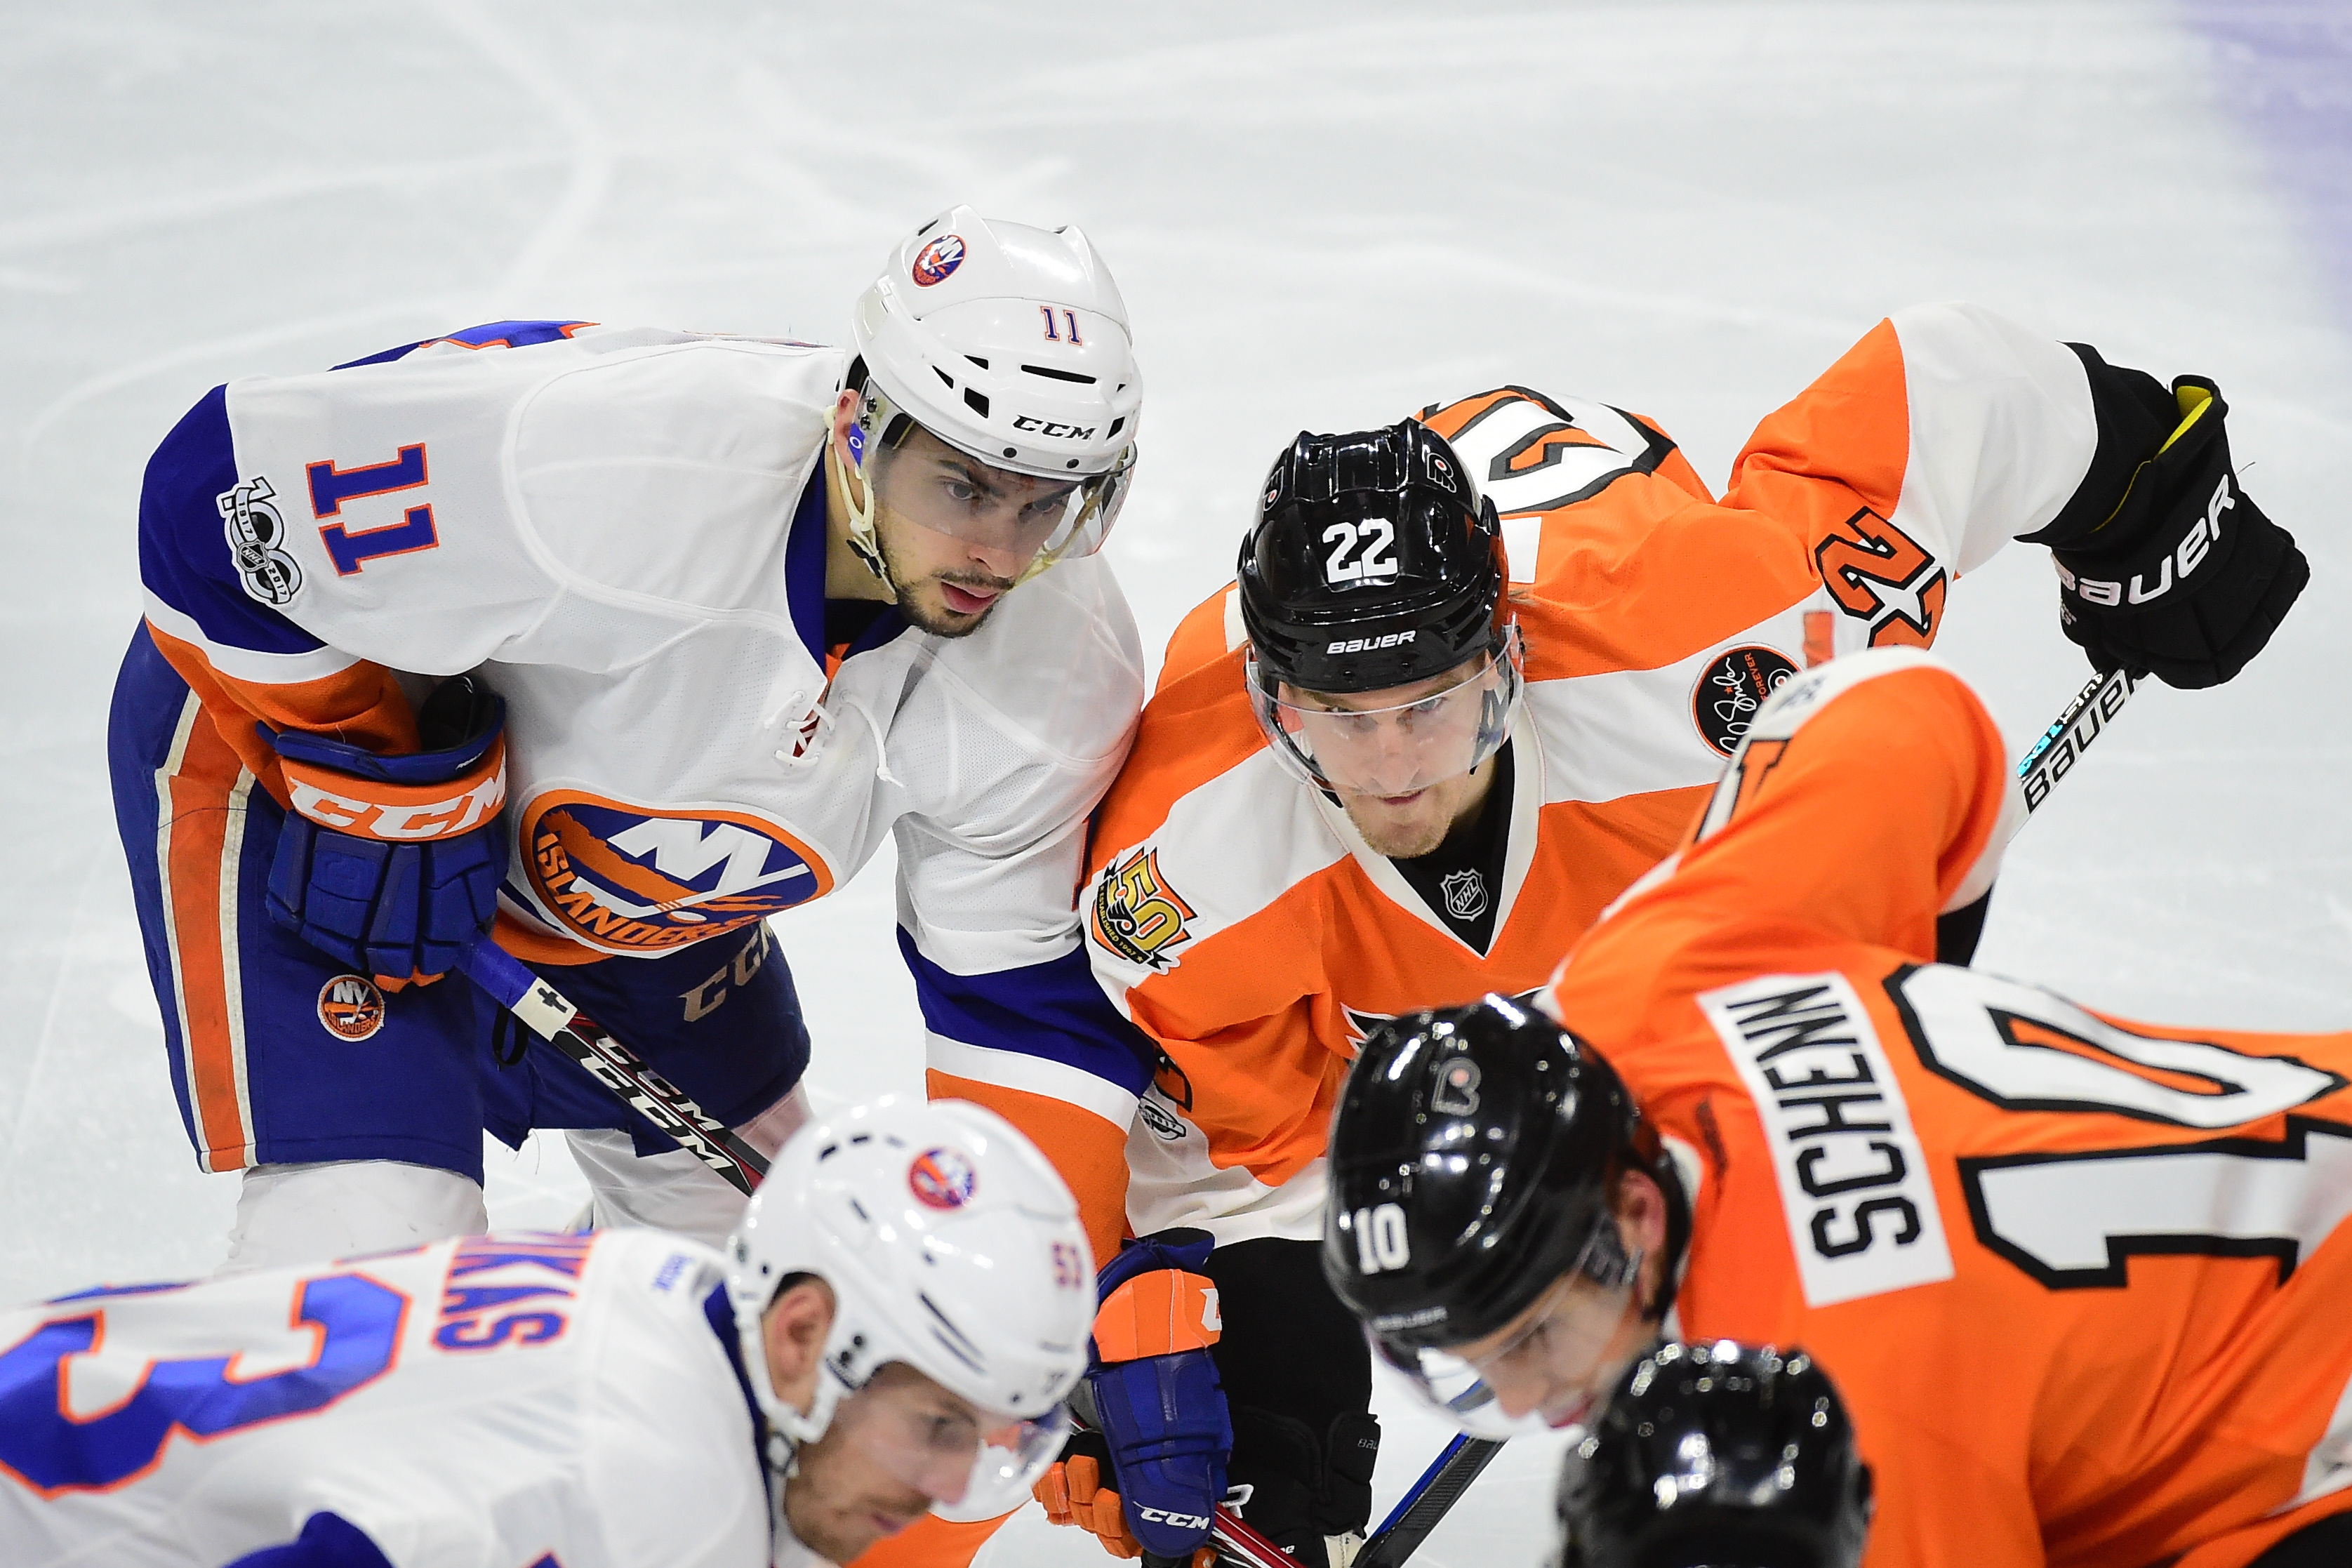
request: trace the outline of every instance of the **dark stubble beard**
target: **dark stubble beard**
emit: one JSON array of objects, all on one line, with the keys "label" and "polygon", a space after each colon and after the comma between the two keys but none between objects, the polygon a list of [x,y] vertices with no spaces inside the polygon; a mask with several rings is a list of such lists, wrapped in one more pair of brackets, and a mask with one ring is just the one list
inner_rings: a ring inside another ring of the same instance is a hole
[{"label": "dark stubble beard", "polygon": [[[945,638],[961,638],[978,631],[1014,586],[1012,582],[978,572],[939,574],[921,579],[912,578],[887,539],[877,533],[877,542],[892,584],[898,586],[898,607],[904,617],[921,631]],[[984,611],[973,616],[961,616],[947,610],[943,603],[936,608],[915,602],[914,583],[929,584],[943,582],[969,588],[999,590],[998,595]]]}]

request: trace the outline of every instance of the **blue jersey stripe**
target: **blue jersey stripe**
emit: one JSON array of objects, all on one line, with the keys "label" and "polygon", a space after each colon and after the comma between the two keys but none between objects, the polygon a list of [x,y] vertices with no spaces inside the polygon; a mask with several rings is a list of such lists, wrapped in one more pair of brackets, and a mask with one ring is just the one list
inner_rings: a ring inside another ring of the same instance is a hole
[{"label": "blue jersey stripe", "polygon": [[249,595],[242,584],[217,498],[237,487],[238,479],[224,386],[212,389],[168,434],[147,464],[140,504],[139,549],[142,581],[157,598],[194,620],[211,642],[272,655],[308,653],[325,646],[275,609]]},{"label": "blue jersey stripe", "polygon": [[929,1031],[965,1044],[1031,1056],[1069,1066],[1139,1096],[1150,1083],[1158,1046],[1118,1012],[1095,979],[1083,945],[1048,963],[970,975],[957,975],[923,957],[904,928],[898,929],[898,944],[916,983],[919,1003]]}]

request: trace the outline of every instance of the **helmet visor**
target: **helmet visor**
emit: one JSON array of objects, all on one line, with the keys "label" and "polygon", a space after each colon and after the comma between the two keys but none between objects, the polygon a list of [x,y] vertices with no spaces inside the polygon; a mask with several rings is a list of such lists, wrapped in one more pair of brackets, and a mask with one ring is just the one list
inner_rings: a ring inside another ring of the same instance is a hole
[{"label": "helmet visor", "polygon": [[1476,769],[1506,743],[1521,690],[1523,664],[1517,626],[1507,626],[1499,647],[1460,678],[1403,701],[1367,707],[1360,696],[1315,693],[1263,679],[1253,651],[1248,660],[1247,681],[1259,722],[1283,765],[1314,786],[1358,795],[1404,795]]},{"label": "helmet visor", "polygon": [[931,1510],[958,1522],[985,1520],[1005,1513],[1027,1500],[1032,1487],[1057,1456],[1069,1429],[1067,1412],[1060,1405],[1033,1418],[982,1410],[929,1380],[908,1379],[872,1383],[844,1402],[833,1418],[845,1443],[893,1481],[929,1500]]},{"label": "helmet visor", "polygon": [[[1126,500],[1134,464],[1134,448],[1130,444],[1100,473],[1041,476],[995,466],[916,425],[879,387],[868,382],[847,438],[854,469],[873,486],[877,504],[919,527],[1018,557],[1030,574],[1060,559],[1091,554],[1100,548]],[[896,446],[885,440],[901,418],[913,427]]]},{"label": "helmet visor", "polygon": [[[1547,1290],[1507,1332],[1447,1349],[1412,1346],[1372,1336],[1382,1359],[1402,1373],[1419,1396],[1466,1432],[1490,1437],[1587,1426],[1626,1363],[1626,1330],[1644,1322],[1637,1289],[1639,1257],[1626,1258],[1599,1228],[1574,1266]],[[1654,1333],[1643,1332],[1641,1348],[1654,1341]],[[1507,1406],[1525,1412],[1513,1416]]]}]

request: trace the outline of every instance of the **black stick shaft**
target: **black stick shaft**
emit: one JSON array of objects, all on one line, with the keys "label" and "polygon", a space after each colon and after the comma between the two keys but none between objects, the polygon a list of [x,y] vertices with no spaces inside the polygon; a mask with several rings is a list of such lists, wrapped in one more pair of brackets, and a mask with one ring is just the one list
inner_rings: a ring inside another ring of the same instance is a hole
[{"label": "black stick shaft", "polygon": [[749,1196],[770,1169],[764,1155],[585,1016],[554,987],[486,938],[460,958],[458,967],[497,1002],[600,1081],[622,1101]]}]

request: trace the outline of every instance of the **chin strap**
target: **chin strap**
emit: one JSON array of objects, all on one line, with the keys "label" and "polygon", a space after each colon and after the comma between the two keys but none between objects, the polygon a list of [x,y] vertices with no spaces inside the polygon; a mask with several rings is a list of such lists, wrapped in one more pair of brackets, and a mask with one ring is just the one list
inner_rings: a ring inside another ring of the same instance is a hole
[{"label": "chin strap", "polygon": [[[858,475],[858,498],[852,499],[847,474],[841,466],[836,443],[828,436],[824,452],[829,482],[839,489],[848,518],[848,545],[871,573],[898,596],[898,587],[890,577],[874,527],[874,483],[864,474],[861,458]],[[862,451],[872,432],[866,428],[868,405],[862,402],[849,437],[855,449]]]}]

